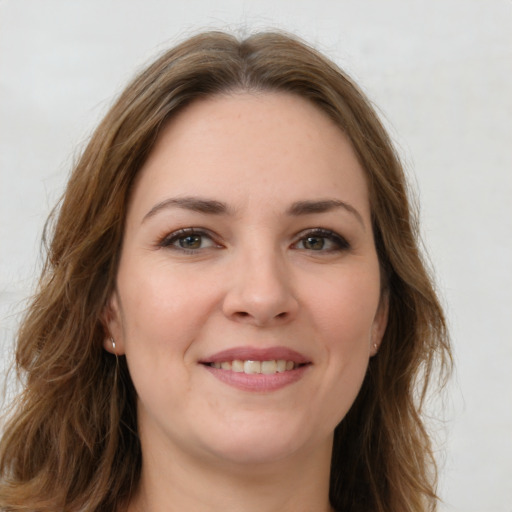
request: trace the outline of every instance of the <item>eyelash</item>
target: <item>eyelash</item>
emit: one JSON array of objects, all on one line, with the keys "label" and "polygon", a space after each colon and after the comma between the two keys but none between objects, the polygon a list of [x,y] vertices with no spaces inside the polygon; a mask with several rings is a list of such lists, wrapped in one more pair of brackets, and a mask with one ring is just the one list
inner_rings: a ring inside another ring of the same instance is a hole
[{"label": "eyelash", "polygon": [[329,253],[346,251],[350,249],[351,247],[348,241],[343,237],[335,232],[334,231],[322,228],[315,228],[304,231],[299,234],[300,237],[298,241],[293,244],[295,246],[309,238],[316,238],[330,241],[335,247],[328,249],[323,249],[323,247],[319,250],[309,249],[305,248],[300,250],[322,253]]},{"label": "eyelash", "polygon": [[[342,236],[331,230],[320,228],[315,228],[298,233],[298,240],[291,245],[298,250],[302,250],[314,253],[329,253],[346,251],[351,248],[349,242]],[[220,249],[221,245],[215,241],[215,237],[207,230],[199,228],[182,228],[165,236],[158,242],[158,246],[164,248],[179,251],[185,254],[196,254],[200,251],[210,247],[201,247],[190,249],[176,245],[180,239],[184,239],[188,237],[200,237],[200,244],[206,239],[210,240],[210,244]],[[322,242],[322,246],[319,250],[304,248],[299,248],[296,246],[308,239],[326,240],[332,243],[334,247],[327,249],[322,248],[325,242]]]},{"label": "eyelash", "polygon": [[189,249],[175,245],[180,239],[184,239],[188,237],[192,237],[196,236],[201,238],[201,241],[208,238],[211,242],[212,246],[220,247],[220,244],[216,243],[212,234],[207,230],[196,228],[182,228],[167,235],[160,240],[158,244],[159,247],[166,248],[182,252],[185,254],[195,254],[202,249],[204,249],[203,247],[199,248]]}]

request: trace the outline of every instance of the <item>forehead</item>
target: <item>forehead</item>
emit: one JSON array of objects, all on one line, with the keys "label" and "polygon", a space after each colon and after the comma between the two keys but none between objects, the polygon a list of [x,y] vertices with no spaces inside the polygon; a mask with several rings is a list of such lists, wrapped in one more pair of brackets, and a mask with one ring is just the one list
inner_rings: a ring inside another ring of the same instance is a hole
[{"label": "forehead", "polygon": [[151,197],[152,201],[163,200],[168,195],[178,196],[205,195],[209,197],[219,195],[236,207],[256,200],[276,203],[335,195],[350,196],[362,211],[368,210],[367,189],[364,174],[350,142],[338,126],[313,103],[289,93],[262,92],[221,95],[195,101],[169,121],[162,131],[139,175],[134,192],[134,199]]}]

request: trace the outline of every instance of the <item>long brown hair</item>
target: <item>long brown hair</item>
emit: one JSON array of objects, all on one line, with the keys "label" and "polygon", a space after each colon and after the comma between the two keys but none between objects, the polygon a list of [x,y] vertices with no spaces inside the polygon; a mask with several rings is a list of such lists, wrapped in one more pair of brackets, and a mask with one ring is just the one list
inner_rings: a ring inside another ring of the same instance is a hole
[{"label": "long brown hair", "polygon": [[429,272],[420,254],[416,222],[408,198],[403,170],[386,132],[366,98],[348,76],[320,54],[291,36],[275,33],[256,34],[242,41],[221,32],[210,32],[193,37],[162,55],[127,87],[96,130],[73,171],[61,203],[47,229],[48,238],[47,257],[37,291],[18,332],[16,364],[25,388],[13,406],[0,446],[0,506],[1,510],[74,511],[111,511],[128,498],[138,481],[141,464],[134,391],[123,356],[117,359],[101,348],[107,333],[102,323],[102,313],[114,288],[125,217],[132,185],[164,123],[196,98],[239,90],[283,91],[306,98],[332,118],[351,141],[367,177],[375,240],[383,275],[383,292],[389,296],[389,320],[380,351],[370,362],[368,372],[356,402],[336,430],[332,462],[330,496],[333,507],[344,511],[405,512],[436,509],[435,464],[430,441],[420,415],[426,391],[436,368],[449,368],[450,354],[445,322]]}]

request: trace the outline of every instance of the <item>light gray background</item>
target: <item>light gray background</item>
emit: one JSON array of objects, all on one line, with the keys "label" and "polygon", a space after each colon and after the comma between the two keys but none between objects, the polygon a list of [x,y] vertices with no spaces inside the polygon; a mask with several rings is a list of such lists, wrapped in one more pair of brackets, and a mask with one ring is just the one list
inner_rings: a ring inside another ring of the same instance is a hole
[{"label": "light gray background", "polygon": [[436,423],[443,466],[441,490],[446,512],[512,512],[512,340],[511,336],[512,288],[512,135],[512,0],[379,0],[283,0],[233,1],[183,0],[179,1],[149,0],[0,0],[0,341],[5,361],[10,354],[17,314],[32,287],[39,264],[39,241],[44,219],[59,196],[75,155],[118,91],[141,65],[182,37],[206,27],[230,29],[285,28],[303,36],[346,68],[375,102],[400,149],[420,197],[423,234],[437,272],[440,291],[447,306],[458,370],[449,389],[444,423]]}]

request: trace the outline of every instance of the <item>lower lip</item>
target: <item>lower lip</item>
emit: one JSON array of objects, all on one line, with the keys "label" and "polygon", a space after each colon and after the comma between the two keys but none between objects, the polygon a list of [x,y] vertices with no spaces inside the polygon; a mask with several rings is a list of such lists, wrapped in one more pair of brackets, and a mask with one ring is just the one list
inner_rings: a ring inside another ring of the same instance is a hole
[{"label": "lower lip", "polygon": [[207,365],[203,365],[205,369],[209,371],[214,377],[231,386],[244,391],[259,392],[266,392],[278,390],[294,383],[300,380],[310,365],[304,365],[292,370],[279,373],[269,374],[248,374],[241,372],[235,372],[228,370],[218,369]]}]

